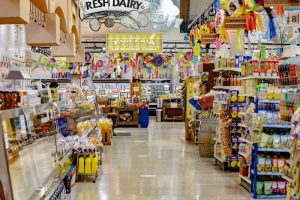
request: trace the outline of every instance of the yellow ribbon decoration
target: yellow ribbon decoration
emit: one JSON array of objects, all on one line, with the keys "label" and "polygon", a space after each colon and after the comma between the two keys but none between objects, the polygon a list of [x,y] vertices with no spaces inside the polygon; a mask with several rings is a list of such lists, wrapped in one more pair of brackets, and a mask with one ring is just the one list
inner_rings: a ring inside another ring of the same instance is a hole
[{"label": "yellow ribbon decoration", "polygon": [[243,48],[243,46],[242,33],[240,29],[238,31],[237,29],[236,35],[237,49],[239,49],[239,50]]},{"label": "yellow ribbon decoration", "polygon": [[255,14],[256,18],[256,29],[262,32],[264,32],[265,31],[262,21],[261,15],[259,14]]}]

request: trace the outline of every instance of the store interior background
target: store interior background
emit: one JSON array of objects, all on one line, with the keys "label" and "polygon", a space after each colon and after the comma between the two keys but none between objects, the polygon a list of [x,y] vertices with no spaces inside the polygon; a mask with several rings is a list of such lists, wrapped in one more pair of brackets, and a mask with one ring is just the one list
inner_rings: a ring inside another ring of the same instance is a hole
[{"label": "store interior background", "polygon": [[[179,10],[174,17],[170,11],[169,21],[171,21],[168,28],[161,32],[150,21],[147,26],[136,30],[125,27],[117,23],[109,29],[103,24],[98,32],[91,30],[89,21],[80,21],[80,1],[68,0],[0,0],[0,91],[5,92],[29,89],[34,81],[48,84],[56,80],[61,86],[71,84],[72,80],[67,77],[59,77],[65,74],[67,68],[65,63],[79,63],[75,66],[82,66],[81,73],[89,68],[85,66],[87,51],[93,59],[103,61],[105,67],[111,60],[111,56],[118,56],[118,53],[106,53],[106,36],[110,33],[162,33],[163,54],[170,59],[166,65],[158,70],[160,77],[144,77],[139,79],[147,79],[141,84],[158,84],[169,87],[167,92],[163,93],[171,109],[180,109],[179,118],[170,118],[166,116],[154,117],[165,110],[157,108],[157,101],[153,101],[148,105],[151,112],[150,123],[165,123],[166,129],[172,128],[172,122],[176,128],[182,129],[182,134],[174,130],[177,136],[190,145],[188,149],[200,150],[198,144],[194,146],[195,136],[193,132],[200,123],[187,121],[198,115],[194,113],[195,109],[188,101],[195,95],[203,95],[212,89],[223,90],[222,85],[214,84],[220,72],[231,73],[232,69],[224,72],[216,63],[220,63],[220,59],[216,59],[216,52],[214,44],[201,46],[200,55],[187,61],[178,59],[179,54],[185,55],[188,51],[194,53],[195,47],[190,43],[189,32],[196,22],[201,21],[203,15],[216,18],[207,14],[214,9],[213,2],[209,0],[170,0]],[[56,182],[61,179],[53,175],[57,172],[53,163],[62,161],[68,155],[65,151],[60,161],[54,161],[53,154],[55,150],[56,138],[51,136],[47,136],[21,148],[19,157],[15,160],[11,161],[5,153],[8,148],[8,139],[3,137],[1,132],[0,147],[0,178],[4,189],[5,199],[41,199],[40,194],[50,199],[51,195],[59,186]],[[242,38],[242,48],[238,47],[237,32],[232,31],[230,35],[230,44],[223,43],[217,54],[224,58],[234,57],[238,55],[244,55],[259,49],[262,45],[266,47],[269,54],[275,55],[279,48],[282,57],[299,57],[300,53],[300,6],[285,7],[285,13],[277,25],[285,30],[284,41],[278,40],[272,42],[261,36],[265,33],[257,32],[249,33],[251,42],[246,38]],[[125,84],[121,92],[127,93],[126,101],[132,101],[133,88],[132,81],[139,78],[135,74],[148,74],[149,70],[147,67],[135,67],[129,66],[122,77],[104,78],[94,78],[94,85],[97,91],[107,89],[105,84]],[[259,196],[253,186],[253,177],[250,173],[243,177],[237,173],[230,173],[230,178],[239,178],[241,184],[249,190],[249,198]],[[33,9],[32,5],[47,18],[44,26],[35,21],[37,18],[26,16],[33,13],[21,13],[16,11]],[[5,78],[11,70],[19,70],[26,71],[29,76],[27,80],[10,80]],[[120,134],[135,133],[137,127],[123,128]],[[74,79],[74,83],[89,89],[90,85],[79,78],[79,81]],[[291,14],[298,16],[298,21],[290,25],[287,20]],[[210,160],[225,166],[224,156],[220,162],[215,153]],[[222,107],[223,101],[214,102],[213,112]],[[294,180],[286,178],[299,188],[299,173]],[[263,24],[267,27],[268,19],[264,13],[262,14]],[[0,111],[1,118],[6,118],[8,112],[14,113],[15,111],[4,112]],[[208,144],[211,151],[216,153],[215,145]],[[51,66],[51,57],[55,57],[55,67]],[[34,112],[42,112],[43,108],[33,108]],[[213,135],[214,143],[218,143],[218,136]],[[114,98],[119,99],[121,95],[119,90]],[[111,90],[107,90],[108,92],[102,96],[111,96]],[[183,88],[189,91],[196,90],[187,95]],[[273,197],[287,198],[286,194]],[[106,147],[101,144],[101,154]],[[300,76],[296,86],[299,90]],[[114,123],[110,129],[116,131]],[[105,70],[97,75],[107,74]],[[135,57],[136,53],[132,53],[128,56]],[[248,103],[254,100],[246,98]],[[54,105],[54,110],[61,106]],[[296,193],[300,199],[299,189]],[[16,12],[19,17],[13,17]],[[49,105],[45,110],[51,110]],[[298,76],[300,71],[298,62]],[[112,141],[111,148],[115,148]],[[117,147],[124,147],[117,143]],[[281,33],[279,28],[276,33]],[[124,140],[130,140],[129,136]],[[297,170],[299,172],[299,160]],[[224,90],[228,91],[226,85]],[[235,90],[237,87],[229,88]],[[101,125],[96,124],[100,129]],[[60,63],[65,67],[60,67]],[[154,69],[150,69],[153,74]],[[151,131],[156,130],[151,127]]]}]

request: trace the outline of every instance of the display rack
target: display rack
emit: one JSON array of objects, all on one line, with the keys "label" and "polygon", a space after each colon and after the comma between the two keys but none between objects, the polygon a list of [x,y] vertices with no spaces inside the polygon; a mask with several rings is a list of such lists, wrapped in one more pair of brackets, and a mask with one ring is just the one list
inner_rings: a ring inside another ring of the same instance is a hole
[{"label": "display rack", "polygon": [[[214,106],[214,111],[219,114],[222,112],[228,112],[228,119],[231,119],[231,122],[229,126],[227,121],[223,121],[220,117],[219,127],[217,131],[216,140],[214,149],[214,153],[215,161],[225,170],[238,170],[240,163],[240,159],[241,157],[238,153],[239,142],[238,139],[242,131],[240,131],[241,127],[237,128],[240,121],[238,113],[241,106],[245,106],[245,98],[241,101],[239,95],[241,88],[241,81],[236,77],[240,77],[241,73],[241,66],[243,63],[244,57],[238,56],[236,60],[229,59],[222,60],[222,59],[217,62],[216,67],[214,71],[219,73],[219,77],[215,81],[215,85],[213,89],[220,91],[225,91],[222,93],[218,93],[215,95]],[[228,140],[230,141],[223,141]]]},{"label": "display rack", "polygon": [[[252,118],[253,121],[260,116],[262,124],[260,130],[252,127],[258,125],[244,124],[244,123],[237,125],[245,128],[245,133],[239,139],[243,147],[243,151],[238,153],[243,156],[248,167],[248,171],[247,176],[240,174],[241,181],[241,185],[250,191],[253,198],[262,199],[286,198],[286,188],[283,176],[283,168],[290,153],[290,151],[287,147],[287,134],[291,128],[291,124],[283,122],[279,123],[279,121],[270,123],[270,116],[277,115],[281,102],[279,99],[280,93],[278,90],[279,75],[275,73],[271,75],[265,76],[251,75],[241,78],[243,85],[242,93],[255,98],[255,114],[246,114],[244,118]],[[256,133],[261,134],[261,139],[257,140],[253,137]],[[271,93],[265,85],[266,84],[273,88]],[[277,187],[281,189],[276,192]],[[265,138],[273,138],[272,140],[268,139]],[[260,61],[261,63],[265,61]]]}]

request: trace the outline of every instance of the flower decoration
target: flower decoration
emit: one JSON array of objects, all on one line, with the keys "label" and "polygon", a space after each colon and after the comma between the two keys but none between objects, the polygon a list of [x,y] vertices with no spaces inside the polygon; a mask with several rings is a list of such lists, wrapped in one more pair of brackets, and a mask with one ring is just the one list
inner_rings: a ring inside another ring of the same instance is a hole
[{"label": "flower decoration", "polygon": [[189,61],[193,60],[193,56],[192,52],[189,51],[184,54],[184,58],[188,61]]},{"label": "flower decoration", "polygon": [[87,63],[91,63],[91,61],[92,57],[90,52],[85,52],[85,62]]},{"label": "flower decoration", "polygon": [[100,61],[99,59],[96,65],[97,68],[100,68],[104,66],[104,61],[100,59]]},{"label": "flower decoration", "polygon": [[164,59],[162,55],[156,55],[153,60],[153,62],[154,66],[159,67],[161,67],[164,63]]}]

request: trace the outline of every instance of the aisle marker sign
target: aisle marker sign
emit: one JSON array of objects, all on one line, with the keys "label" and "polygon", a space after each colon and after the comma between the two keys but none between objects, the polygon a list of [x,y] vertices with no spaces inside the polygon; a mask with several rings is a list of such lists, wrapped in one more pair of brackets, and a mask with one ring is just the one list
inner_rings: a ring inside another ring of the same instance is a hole
[{"label": "aisle marker sign", "polygon": [[162,33],[147,34],[143,33],[137,34],[136,33],[132,34],[130,34],[108,33],[110,34],[107,34],[106,43],[106,51],[109,53],[116,53],[120,52],[131,53],[161,53],[162,51]]},{"label": "aisle marker sign", "polygon": [[101,12],[106,11],[116,11],[129,12],[135,10],[140,12],[148,9],[150,5],[150,2],[145,0],[85,0],[84,3],[84,12],[85,14],[89,14]]}]

